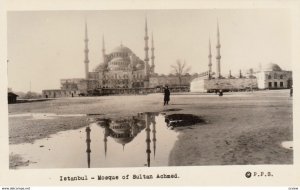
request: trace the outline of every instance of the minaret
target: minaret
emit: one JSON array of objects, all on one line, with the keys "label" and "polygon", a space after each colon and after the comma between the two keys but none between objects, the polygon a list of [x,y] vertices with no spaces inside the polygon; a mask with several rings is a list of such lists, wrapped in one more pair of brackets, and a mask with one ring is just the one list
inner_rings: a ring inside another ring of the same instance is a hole
[{"label": "minaret", "polygon": [[91,143],[90,134],[91,130],[89,126],[87,126],[86,129],[86,138],[87,148],[86,153],[87,151],[87,156],[88,168],[90,168],[90,152],[91,154],[90,143]]},{"label": "minaret", "polygon": [[209,62],[208,66],[209,68],[209,78],[211,78],[212,70],[212,62],[211,58],[212,60],[211,47],[211,42],[209,37],[209,56],[208,54]]},{"label": "minaret", "polygon": [[229,70],[229,74],[228,78],[232,78],[231,70]]},{"label": "minaret", "polygon": [[152,32],[152,35],[151,38],[152,36],[151,43],[152,41],[151,46],[151,72],[154,73],[154,67],[155,69],[154,60],[155,59],[154,52],[154,45],[153,34]]},{"label": "minaret", "polygon": [[145,48],[144,46],[145,54],[145,60],[144,58],[145,64],[145,75],[148,75],[148,66],[149,60],[148,49],[149,51],[148,42],[148,38],[149,40],[148,34],[147,19],[146,17],[145,19],[145,38],[144,36],[145,44]]},{"label": "minaret", "polygon": [[244,77],[242,75],[242,72],[240,68],[239,74],[239,78],[240,78]]},{"label": "minaret", "polygon": [[85,45],[85,50],[84,48],[85,58],[84,62],[85,64],[85,78],[88,79],[89,65],[89,60],[88,55],[89,51],[88,46],[88,40],[89,42],[88,37],[88,33],[87,24],[85,21],[85,41],[84,39]]},{"label": "minaret", "polygon": [[217,51],[216,60],[216,70],[217,78],[220,78],[221,76],[221,67],[220,62],[221,58],[220,51],[221,46],[220,41],[219,25],[219,22],[217,22],[217,43],[216,47]]},{"label": "minaret", "polygon": [[102,53],[103,59],[103,63],[105,63],[105,45],[104,34],[102,37]]}]

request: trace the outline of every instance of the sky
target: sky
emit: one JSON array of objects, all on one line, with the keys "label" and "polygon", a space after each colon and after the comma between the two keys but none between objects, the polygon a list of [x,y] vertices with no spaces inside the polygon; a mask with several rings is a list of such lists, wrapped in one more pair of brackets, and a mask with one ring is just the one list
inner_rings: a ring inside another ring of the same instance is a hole
[{"label": "sky", "polygon": [[40,92],[44,89],[60,89],[60,79],[67,78],[84,78],[84,24],[86,19],[88,27],[90,71],[102,62],[102,36],[104,35],[107,54],[119,44],[129,47],[139,58],[144,59],[144,32],[145,20],[147,16],[149,36],[153,31],[155,52],[155,72],[168,75],[171,71],[171,65],[175,64],[177,59],[185,60],[186,64],[191,67],[190,73],[201,73],[208,70],[208,43],[210,38],[212,46],[212,68],[215,72],[217,21],[219,21],[221,49],[221,74],[227,76],[230,69],[233,75],[238,75],[240,69],[244,71],[250,68],[256,68],[261,64],[275,63],[285,70],[292,70],[291,55],[292,48],[291,21],[291,16],[288,10],[282,9],[201,9],[197,10],[123,10],[89,11],[10,11],[7,16],[8,70],[8,86],[15,92],[21,91],[25,92],[30,91]]}]

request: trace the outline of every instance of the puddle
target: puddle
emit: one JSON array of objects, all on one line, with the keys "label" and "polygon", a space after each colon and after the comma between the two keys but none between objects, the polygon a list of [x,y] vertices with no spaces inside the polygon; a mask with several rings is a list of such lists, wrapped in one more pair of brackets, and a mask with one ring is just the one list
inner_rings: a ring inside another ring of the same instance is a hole
[{"label": "puddle", "polygon": [[283,141],[281,144],[282,147],[288,149],[293,150],[293,141]]},{"label": "puddle", "polygon": [[9,118],[22,117],[30,117],[25,120],[36,120],[51,119],[55,119],[57,117],[78,117],[87,116],[87,114],[63,114],[47,113],[25,113],[21,114],[8,114]]},{"label": "puddle", "polygon": [[171,128],[172,129],[176,127],[180,127],[189,126],[199,123],[205,123],[205,120],[198,116],[197,116],[190,114],[170,114],[172,115],[167,115],[165,116],[165,120],[167,124],[167,126]]},{"label": "puddle", "polygon": [[27,143],[24,144],[10,145],[10,154],[20,155],[28,164],[20,166],[16,168],[90,168],[113,167],[139,167],[162,166],[168,166],[168,162],[169,154],[177,138],[178,133],[172,130],[169,130],[164,116],[156,113],[141,113],[137,115],[129,118],[120,118],[116,120],[106,119],[97,120],[97,122],[92,123],[88,126],[75,130],[64,131],[45,139],[36,140],[33,144]]},{"label": "puddle", "polygon": [[169,111],[181,111],[183,109],[176,108],[173,108],[169,109],[165,109],[164,111],[168,112]]}]

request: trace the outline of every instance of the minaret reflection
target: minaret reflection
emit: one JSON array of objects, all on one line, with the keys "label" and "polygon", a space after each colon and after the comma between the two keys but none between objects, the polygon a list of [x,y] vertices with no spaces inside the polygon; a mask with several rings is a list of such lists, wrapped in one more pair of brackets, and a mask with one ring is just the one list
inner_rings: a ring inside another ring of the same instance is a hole
[{"label": "minaret reflection", "polygon": [[147,147],[146,151],[147,155],[147,166],[150,167],[150,158],[151,150],[150,145],[151,141],[150,136],[151,128],[150,130],[149,114],[147,113],[145,114],[145,118],[146,130],[145,128],[146,134],[146,141]]},{"label": "minaret reflection", "polygon": [[156,145],[156,124],[155,117],[153,116],[151,116],[152,120],[152,126],[153,130],[152,128],[153,138],[152,137],[153,144],[153,149],[154,157],[155,159]]},{"label": "minaret reflection", "polygon": [[86,149],[87,154],[87,158],[88,168],[90,168],[90,156],[91,150],[90,145],[91,141],[90,136],[91,128],[90,130],[89,124],[86,128],[86,136],[87,150]]}]

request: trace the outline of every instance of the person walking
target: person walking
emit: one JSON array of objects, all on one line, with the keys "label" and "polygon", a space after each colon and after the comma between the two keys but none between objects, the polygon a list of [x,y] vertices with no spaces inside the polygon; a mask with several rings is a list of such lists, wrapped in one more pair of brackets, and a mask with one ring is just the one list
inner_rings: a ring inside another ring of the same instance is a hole
[{"label": "person walking", "polygon": [[168,105],[168,103],[170,100],[170,89],[169,91],[168,87],[167,85],[164,89],[164,105]]},{"label": "person walking", "polygon": [[223,92],[221,88],[219,91],[219,96],[223,96]]}]

